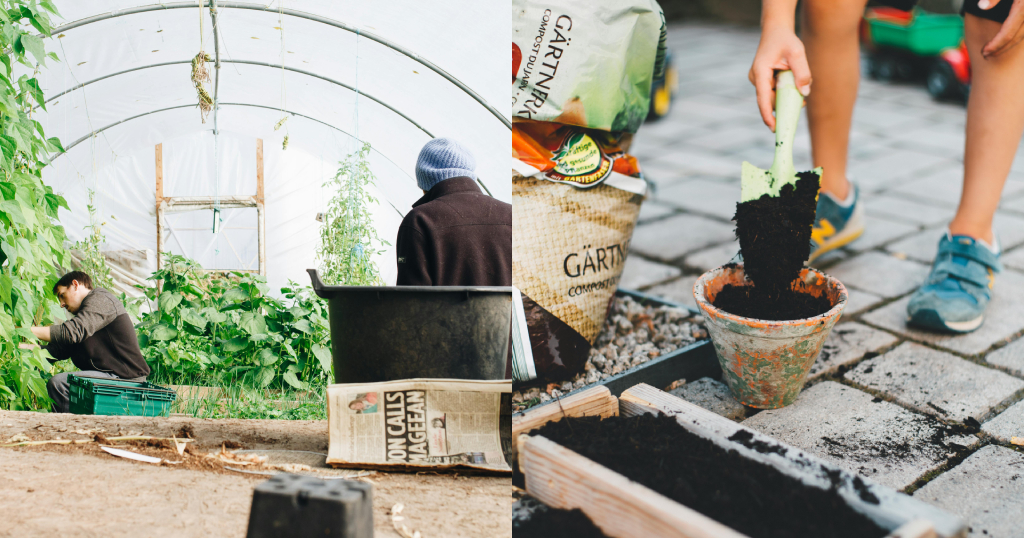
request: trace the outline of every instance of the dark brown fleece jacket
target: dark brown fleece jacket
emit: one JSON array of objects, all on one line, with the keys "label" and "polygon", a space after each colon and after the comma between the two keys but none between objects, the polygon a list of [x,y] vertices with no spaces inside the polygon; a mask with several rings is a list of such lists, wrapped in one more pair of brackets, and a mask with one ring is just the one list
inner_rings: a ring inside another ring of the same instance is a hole
[{"label": "dark brown fleece jacket", "polygon": [[512,286],[512,207],[483,193],[472,178],[458,177],[445,180],[435,186],[413,205],[413,209],[405,217],[399,229],[396,247],[398,270],[397,284],[414,286]]}]

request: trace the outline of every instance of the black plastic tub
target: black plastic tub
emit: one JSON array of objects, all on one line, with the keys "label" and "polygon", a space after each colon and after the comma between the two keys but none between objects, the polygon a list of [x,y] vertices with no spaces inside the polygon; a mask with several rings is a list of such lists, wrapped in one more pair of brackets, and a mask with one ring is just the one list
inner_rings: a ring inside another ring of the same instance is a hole
[{"label": "black plastic tub", "polygon": [[[610,377],[589,385],[584,386],[560,397],[564,398],[568,396],[599,385],[605,385],[613,395],[617,397],[626,390],[638,384],[643,383],[662,389],[678,379],[696,380],[702,377],[711,377],[718,379],[722,374],[712,341],[708,338],[693,343]],[[685,305],[650,296],[641,292],[623,289],[617,289],[616,296],[628,296],[643,305],[670,306],[699,315],[698,311]],[[557,405],[558,399],[553,399],[532,407],[528,411],[547,405]],[[524,411],[516,414],[521,415]]]},{"label": "black plastic tub", "polygon": [[335,383],[364,383],[416,378],[441,378],[483,380],[505,380],[511,319],[512,287],[331,286],[323,284],[316,270],[308,269],[315,293],[328,301]]}]

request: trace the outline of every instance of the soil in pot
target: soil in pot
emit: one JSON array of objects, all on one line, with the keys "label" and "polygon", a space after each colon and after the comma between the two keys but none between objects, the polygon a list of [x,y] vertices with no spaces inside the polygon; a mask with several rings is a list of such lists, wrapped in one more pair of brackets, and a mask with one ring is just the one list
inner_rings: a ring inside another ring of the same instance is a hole
[{"label": "soil in pot", "polygon": [[767,296],[758,286],[741,286],[727,285],[716,295],[713,305],[717,308],[735,315],[754,319],[779,321],[805,319],[827,313],[834,306],[825,294],[817,297],[809,293],[802,293],[787,289],[775,297]]},{"label": "soil in pot", "polygon": [[837,538],[881,538],[889,533],[866,517],[849,507],[836,490],[841,480],[834,480],[829,491],[809,486],[772,468],[747,459],[733,450],[727,450],[684,429],[673,418],[665,416],[642,415],[637,417],[614,417],[602,420],[597,417],[571,418],[548,424],[535,432],[703,514],[753,538],[792,538],[812,536],[827,536]]},{"label": "soil in pot", "polygon": [[761,320],[792,320],[813,317],[826,312],[833,306],[825,296],[818,297],[794,291],[792,287],[810,253],[811,230],[814,222],[820,176],[813,172],[799,172],[795,185],[785,184],[777,197],[767,195],[738,204],[734,218],[744,264],[744,272],[754,286],[727,286],[715,297],[714,306],[732,314]]}]

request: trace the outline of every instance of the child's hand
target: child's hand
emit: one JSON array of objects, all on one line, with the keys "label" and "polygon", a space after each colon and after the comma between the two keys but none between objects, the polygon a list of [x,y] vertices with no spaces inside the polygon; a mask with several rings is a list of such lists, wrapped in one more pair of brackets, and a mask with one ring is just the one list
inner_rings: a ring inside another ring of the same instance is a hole
[{"label": "child's hand", "polygon": [[775,71],[792,70],[798,90],[806,97],[810,94],[811,76],[803,44],[791,29],[772,29],[765,28],[762,34],[758,49],[748,75],[749,79],[756,89],[757,103],[764,122],[774,133],[775,129],[775,119],[772,113],[774,108],[775,96]]},{"label": "child's hand", "polygon": [[990,9],[1002,1],[1014,1],[1007,18],[1002,25],[999,32],[982,48],[982,53],[985,58],[996,56],[1011,48],[1024,39],[1024,0],[979,0],[978,7],[984,10]]}]

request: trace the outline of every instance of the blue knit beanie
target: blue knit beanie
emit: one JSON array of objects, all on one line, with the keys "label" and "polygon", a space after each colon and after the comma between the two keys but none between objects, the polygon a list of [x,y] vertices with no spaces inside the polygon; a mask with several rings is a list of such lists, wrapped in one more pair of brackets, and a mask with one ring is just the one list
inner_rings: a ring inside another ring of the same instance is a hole
[{"label": "blue knit beanie", "polygon": [[427,143],[422,149],[418,157],[416,168],[416,177],[418,185],[422,190],[427,191],[444,180],[455,177],[469,177],[476,180],[475,168],[476,164],[475,159],[469,149],[453,139],[445,138],[436,138]]}]

